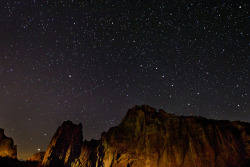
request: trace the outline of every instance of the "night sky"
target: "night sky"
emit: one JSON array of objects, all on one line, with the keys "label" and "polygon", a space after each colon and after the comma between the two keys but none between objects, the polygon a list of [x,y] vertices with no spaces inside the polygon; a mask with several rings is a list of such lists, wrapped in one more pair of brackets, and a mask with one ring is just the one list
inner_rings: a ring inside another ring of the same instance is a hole
[{"label": "night sky", "polygon": [[222,119],[250,121],[249,88],[249,78],[248,74],[249,60],[249,37],[248,10],[247,1],[204,1],[200,2],[187,0],[179,1],[175,0],[157,1],[140,1],[132,2],[117,0],[104,1],[74,0],[49,1],[45,0],[1,0],[0,5],[0,128],[4,128],[7,135],[12,137],[18,146],[18,157],[25,159],[40,149],[45,150],[58,126],[66,119],[83,125],[83,136],[88,140],[92,138],[98,139],[103,131],[120,123],[128,108],[138,105],[146,104],[158,109],[163,108],[166,112],[178,115],[194,115],[214,119]]}]

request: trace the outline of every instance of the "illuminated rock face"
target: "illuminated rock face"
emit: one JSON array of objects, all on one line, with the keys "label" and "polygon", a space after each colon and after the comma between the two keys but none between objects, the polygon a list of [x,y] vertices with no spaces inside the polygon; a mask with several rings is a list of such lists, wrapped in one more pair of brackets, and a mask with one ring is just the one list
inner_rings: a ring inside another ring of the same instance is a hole
[{"label": "illuminated rock face", "polygon": [[13,144],[15,143],[13,141],[12,138],[6,137],[4,133],[4,129],[0,129],[0,157],[4,157],[17,158],[17,146]]},{"label": "illuminated rock face", "polygon": [[[56,142],[58,139],[54,136],[50,145],[58,145],[59,149],[54,149],[50,146],[46,153],[51,156],[45,156],[43,162],[52,162],[48,157],[66,162],[66,166],[78,167],[82,166],[87,167],[194,167],[228,167],[226,166],[239,167],[246,166],[250,159],[250,123],[208,120],[200,117],[179,117],[165,113],[162,109],[158,112],[154,109],[148,106],[136,106],[129,110],[120,125],[116,127],[110,128],[108,132],[104,132],[100,140],[84,141],[79,154],[79,150],[69,149],[69,146],[63,142]],[[77,133],[74,130],[66,132],[74,136],[81,136],[79,129]],[[65,152],[80,156],[69,159],[65,156]],[[45,166],[51,163],[44,163]],[[53,153],[55,150],[57,153]]]},{"label": "illuminated rock face", "polygon": [[128,167],[126,166],[135,167],[143,166],[146,167],[191,167],[224,167],[228,166],[243,167],[250,158],[250,124],[237,122],[221,121],[208,120],[204,118],[194,117],[179,117],[165,113],[162,109],[158,112],[154,109],[148,106],[136,106],[132,109],[130,109],[120,125],[110,129],[107,133],[103,133],[102,138],[103,154],[102,161],[104,167]]},{"label": "illuminated rock face", "polygon": [[26,160],[29,161],[35,161],[39,163],[41,163],[44,157],[45,153],[46,152],[39,152],[37,153],[36,153],[31,157]]},{"label": "illuminated rock face", "polygon": [[82,135],[82,125],[76,125],[69,121],[65,121],[57,130],[52,139],[44,156],[44,158],[42,162],[42,165],[47,166],[68,166],[70,162],[72,162],[77,158],[79,157],[81,151],[82,141],[83,140]]},{"label": "illuminated rock face", "polygon": [[84,141],[84,142],[81,148],[81,153],[78,159],[71,163],[71,167],[83,167],[81,166],[88,167],[97,167],[101,166],[102,162],[98,161],[100,160],[99,155],[99,151],[101,151],[100,147],[100,143],[101,144],[99,140],[92,140],[90,141]]}]

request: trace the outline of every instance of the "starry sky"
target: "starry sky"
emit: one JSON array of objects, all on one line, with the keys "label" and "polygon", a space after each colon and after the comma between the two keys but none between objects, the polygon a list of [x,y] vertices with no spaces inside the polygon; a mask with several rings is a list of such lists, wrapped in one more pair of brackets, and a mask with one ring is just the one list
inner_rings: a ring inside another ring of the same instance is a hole
[{"label": "starry sky", "polygon": [[247,1],[224,0],[216,1],[174,0],[158,1],[92,0],[62,0],[58,1],[38,0],[1,0],[0,5],[0,127],[5,129],[7,135],[12,137],[18,146],[18,157],[24,159],[30,156],[39,150],[45,150],[58,126],[66,119],[83,125],[83,136],[88,140],[92,138],[99,139],[102,132],[113,126],[118,125],[126,113],[127,109],[137,105],[146,104],[158,109],[163,108],[166,112],[178,115],[194,115],[214,119],[221,119],[250,121],[249,88],[249,78],[248,74],[249,60],[249,27],[247,23],[248,13]]}]

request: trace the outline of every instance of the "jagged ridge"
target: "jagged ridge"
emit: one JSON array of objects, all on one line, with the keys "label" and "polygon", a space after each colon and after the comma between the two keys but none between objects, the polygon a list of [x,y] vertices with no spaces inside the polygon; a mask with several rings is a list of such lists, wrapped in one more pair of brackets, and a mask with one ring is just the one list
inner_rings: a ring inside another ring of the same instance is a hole
[{"label": "jagged ridge", "polygon": [[[64,161],[64,166],[82,166],[91,167],[95,166],[104,167],[134,167],[145,166],[164,167],[169,166],[174,167],[187,166],[208,167],[212,166],[216,167],[231,166],[239,167],[246,166],[250,158],[250,123],[210,120],[199,117],[178,117],[174,115],[165,113],[162,109],[158,111],[148,106],[144,105],[142,106],[136,106],[128,111],[121,124],[116,127],[110,128],[108,132],[104,132],[99,141],[84,141],[81,145],[81,150],[76,151],[69,149],[68,144],[64,147],[65,143],[57,141],[63,135],[57,131],[61,129],[67,129],[66,136],[78,136],[77,138],[81,139],[81,128],[75,132],[75,130],[71,131],[72,128],[64,128],[65,123],[58,129],[50,144],[49,149],[45,152],[51,155],[44,158],[43,165],[51,165],[55,162]],[[79,155],[69,159],[65,156],[52,156],[55,155],[65,155],[70,150],[72,155]],[[62,149],[50,149],[56,146]],[[71,123],[70,126],[76,126]]]}]

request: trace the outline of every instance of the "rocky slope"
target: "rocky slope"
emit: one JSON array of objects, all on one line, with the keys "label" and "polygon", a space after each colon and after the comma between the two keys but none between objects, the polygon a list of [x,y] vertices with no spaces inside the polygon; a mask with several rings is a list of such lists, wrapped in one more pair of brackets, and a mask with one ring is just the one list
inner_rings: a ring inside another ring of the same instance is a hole
[{"label": "rocky slope", "polygon": [[42,163],[45,153],[46,152],[39,152],[37,153],[36,153],[31,157],[26,160],[28,161]]},{"label": "rocky slope", "polygon": [[[249,165],[250,155],[250,124],[248,123],[210,120],[199,117],[179,117],[166,113],[162,110],[156,111],[153,107],[145,106],[136,106],[128,111],[121,124],[116,127],[110,128],[108,132],[104,132],[100,140],[85,141],[81,143],[82,136],[81,131],[81,126],[65,123],[58,129],[50,144],[43,161],[43,165],[52,165],[64,164],[65,166],[104,167],[194,167],[240,167]],[[69,135],[78,141],[73,140],[69,140]],[[77,145],[78,148],[72,147]],[[74,155],[69,159],[70,155]]]},{"label": "rocky slope", "polygon": [[4,133],[4,129],[0,129],[0,157],[4,157],[17,158],[17,146],[13,144],[15,143],[13,141],[12,138],[6,137]]}]

